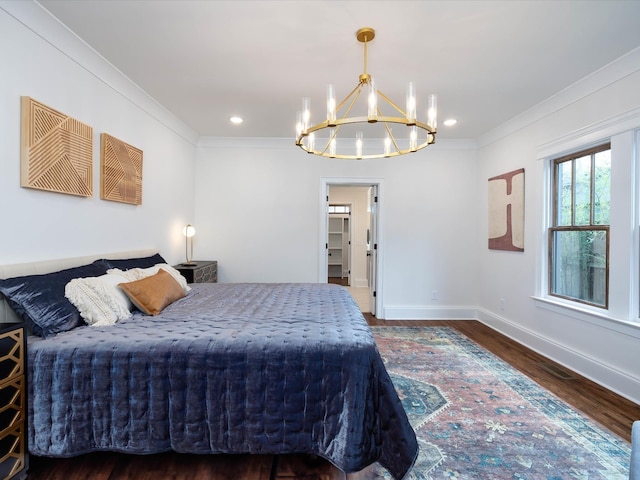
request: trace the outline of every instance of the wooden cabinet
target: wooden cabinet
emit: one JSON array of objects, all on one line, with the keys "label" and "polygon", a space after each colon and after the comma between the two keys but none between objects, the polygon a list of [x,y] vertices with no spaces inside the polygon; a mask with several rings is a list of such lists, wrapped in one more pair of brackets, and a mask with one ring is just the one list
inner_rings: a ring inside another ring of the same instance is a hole
[{"label": "wooden cabinet", "polygon": [[188,283],[217,283],[217,261],[195,261],[193,265],[187,265],[179,264],[174,266],[187,280]]},{"label": "wooden cabinet", "polygon": [[26,380],[26,346],[25,329],[23,324],[6,324],[0,324],[0,480],[26,478],[28,466],[27,437]]}]

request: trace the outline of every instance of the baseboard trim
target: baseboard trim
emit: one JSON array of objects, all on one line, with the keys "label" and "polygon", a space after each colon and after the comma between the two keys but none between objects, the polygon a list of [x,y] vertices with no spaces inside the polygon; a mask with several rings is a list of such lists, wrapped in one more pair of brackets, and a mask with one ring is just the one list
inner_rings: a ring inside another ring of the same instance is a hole
[{"label": "baseboard trim", "polygon": [[436,307],[414,306],[391,306],[387,307],[383,307],[383,316],[379,316],[380,318],[394,320],[472,320],[477,318],[476,308],[472,307]]},{"label": "baseboard trim", "polygon": [[477,320],[502,334],[565,367],[595,382],[613,392],[635,403],[640,404],[640,387],[640,378],[634,378],[627,373],[609,365],[599,362],[549,338],[515,324],[507,319],[482,309],[477,309]]}]

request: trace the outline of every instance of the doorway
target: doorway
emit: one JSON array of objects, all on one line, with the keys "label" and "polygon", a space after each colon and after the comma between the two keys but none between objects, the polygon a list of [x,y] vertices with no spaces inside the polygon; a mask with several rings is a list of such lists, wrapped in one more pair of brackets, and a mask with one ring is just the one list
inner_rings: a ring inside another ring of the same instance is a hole
[{"label": "doorway", "polygon": [[320,232],[321,247],[319,258],[320,282],[338,283],[347,287],[363,312],[369,312],[375,315],[380,313],[382,279],[380,273],[381,247],[379,237],[381,221],[380,194],[382,179],[336,178],[324,178],[321,185]]}]

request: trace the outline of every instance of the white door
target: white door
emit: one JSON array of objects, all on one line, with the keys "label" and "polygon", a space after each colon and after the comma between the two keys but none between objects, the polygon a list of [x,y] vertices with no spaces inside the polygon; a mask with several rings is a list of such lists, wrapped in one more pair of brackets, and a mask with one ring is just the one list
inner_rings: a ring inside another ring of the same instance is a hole
[{"label": "white door", "polygon": [[352,267],[352,240],[353,224],[352,205],[349,205],[350,211],[345,222],[346,230],[346,249],[347,285],[350,286],[352,285],[351,277]]},{"label": "white door", "polygon": [[369,298],[370,309],[372,315],[376,315],[376,306],[377,294],[376,290],[377,268],[377,255],[378,251],[377,238],[377,220],[378,192],[377,185],[372,185],[369,190],[369,234],[367,255],[368,259],[368,276]]},{"label": "white door", "polygon": [[329,265],[331,257],[329,249],[329,230],[330,232],[329,223],[329,205],[330,185],[326,185],[325,199],[323,203],[323,207],[325,224],[324,223],[325,231],[325,236],[324,241],[325,245],[324,254],[325,277],[325,281],[328,282],[328,278],[330,274],[330,269]]}]

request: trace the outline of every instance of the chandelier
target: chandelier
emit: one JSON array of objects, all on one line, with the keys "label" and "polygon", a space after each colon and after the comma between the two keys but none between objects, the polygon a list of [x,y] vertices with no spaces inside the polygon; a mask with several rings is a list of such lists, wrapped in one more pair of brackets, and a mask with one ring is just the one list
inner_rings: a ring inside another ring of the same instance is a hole
[{"label": "chandelier", "polygon": [[[437,127],[437,97],[433,94],[429,96],[426,122],[418,121],[417,116],[416,94],[413,82],[408,84],[406,95],[406,107],[404,111],[380,90],[376,88],[374,80],[367,72],[367,43],[374,39],[376,31],[372,28],[367,27],[357,30],[356,39],[364,44],[364,67],[357,86],[337,105],[334,85],[327,85],[327,101],[326,120],[316,124],[311,124],[310,98],[304,97],[302,103],[302,111],[297,112],[296,125],[296,145],[311,154],[329,158],[350,159],[369,159],[399,156],[420,150],[435,142]],[[388,112],[383,113],[383,105]],[[392,129],[397,126],[396,133]]]}]

